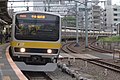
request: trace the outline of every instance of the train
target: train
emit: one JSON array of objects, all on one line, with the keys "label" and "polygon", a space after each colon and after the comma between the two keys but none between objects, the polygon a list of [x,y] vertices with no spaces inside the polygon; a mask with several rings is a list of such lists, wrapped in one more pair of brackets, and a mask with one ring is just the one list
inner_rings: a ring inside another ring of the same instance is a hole
[{"label": "train", "polygon": [[11,34],[11,38],[9,50],[10,54],[15,62],[20,62],[24,63],[23,62],[27,65],[36,65],[41,67],[45,69],[41,69],[43,70],[48,70],[52,71],[54,70],[46,69],[48,65],[49,66],[51,66],[55,71],[55,66],[57,62],[58,57],[59,57],[61,45],[61,16],[58,14],[48,12],[30,11],[24,11],[20,12],[16,12],[13,17],[12,27]]}]

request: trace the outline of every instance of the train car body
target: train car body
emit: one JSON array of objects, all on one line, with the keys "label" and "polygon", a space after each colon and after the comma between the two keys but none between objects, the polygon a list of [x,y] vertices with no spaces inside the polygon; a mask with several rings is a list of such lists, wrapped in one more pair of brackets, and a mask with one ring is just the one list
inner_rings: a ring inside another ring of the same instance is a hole
[{"label": "train car body", "polygon": [[[60,15],[47,12],[23,11],[24,12],[19,12],[15,13],[14,17],[13,18],[11,38],[10,48],[9,49],[14,60],[17,61],[23,62],[27,64],[28,66],[29,64],[36,65],[41,65],[45,67],[48,66],[54,67],[54,65],[57,61],[58,56],[59,56],[61,45],[61,20]],[[46,70],[46,68],[41,70]]]}]

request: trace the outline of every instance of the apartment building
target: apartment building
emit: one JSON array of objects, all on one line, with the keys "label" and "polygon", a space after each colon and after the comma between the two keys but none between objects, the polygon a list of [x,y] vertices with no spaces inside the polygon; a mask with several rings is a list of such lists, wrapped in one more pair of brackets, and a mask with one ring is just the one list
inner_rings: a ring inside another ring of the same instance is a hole
[{"label": "apartment building", "polygon": [[92,4],[91,9],[89,12],[89,18],[88,16],[89,22],[89,26],[88,27],[92,30],[100,30],[98,31],[103,30],[104,24],[104,19],[103,8],[102,10],[101,6],[97,5],[93,5]]},{"label": "apartment building", "polygon": [[117,27],[117,24],[120,23],[120,6],[118,5],[106,5],[105,8],[104,12],[105,14],[105,21],[106,25],[105,23],[106,29],[108,31],[116,31]]}]

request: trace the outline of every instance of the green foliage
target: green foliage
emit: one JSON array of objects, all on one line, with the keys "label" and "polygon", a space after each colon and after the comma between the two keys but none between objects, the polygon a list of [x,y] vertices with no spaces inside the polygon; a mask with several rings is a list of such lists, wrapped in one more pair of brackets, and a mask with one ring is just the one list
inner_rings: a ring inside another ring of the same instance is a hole
[{"label": "green foliage", "polygon": [[65,20],[67,22],[67,26],[70,27],[75,27],[76,23],[76,19],[75,16],[67,16],[62,18],[62,24]]},{"label": "green foliage", "polygon": [[112,37],[100,38],[99,41],[110,42],[120,42],[120,36],[112,36]]},{"label": "green foliage", "polygon": [[64,20],[69,20],[67,21],[72,20],[76,20],[75,17],[76,16],[68,16],[61,18]]}]

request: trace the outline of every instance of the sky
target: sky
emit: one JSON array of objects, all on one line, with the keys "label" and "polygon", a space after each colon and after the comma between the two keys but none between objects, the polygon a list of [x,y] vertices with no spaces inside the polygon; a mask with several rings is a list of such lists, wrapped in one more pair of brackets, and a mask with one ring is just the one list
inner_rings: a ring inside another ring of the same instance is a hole
[{"label": "sky", "polygon": [[120,0],[112,0],[112,4],[116,4],[120,5]]}]

